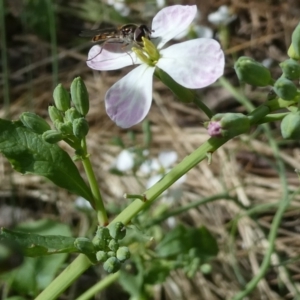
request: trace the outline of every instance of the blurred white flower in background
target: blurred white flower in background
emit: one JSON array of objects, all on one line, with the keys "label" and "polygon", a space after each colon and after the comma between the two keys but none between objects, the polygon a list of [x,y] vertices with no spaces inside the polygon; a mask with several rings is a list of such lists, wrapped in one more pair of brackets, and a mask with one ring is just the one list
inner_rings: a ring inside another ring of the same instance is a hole
[{"label": "blurred white flower in background", "polygon": [[128,16],[130,13],[130,9],[126,4],[124,0],[107,0],[107,4],[114,7],[115,10],[120,13],[120,15],[124,16]]},{"label": "blurred white flower in background", "polygon": [[75,201],[75,206],[77,210],[78,208],[78,210],[87,212],[88,211],[92,211],[93,209],[93,208],[90,203],[90,202],[85,199],[86,198],[81,197],[77,197]]},{"label": "blurred white flower in background", "polygon": [[226,25],[227,25],[237,18],[235,17],[238,17],[234,14],[232,14],[228,7],[229,6],[223,5],[219,7],[218,10],[208,15],[208,18],[209,22],[217,26]]},{"label": "blurred white flower in background", "polygon": [[114,163],[114,167],[118,170],[122,172],[125,172],[133,169],[134,166],[135,154],[131,151],[127,149],[123,149],[117,157]]}]

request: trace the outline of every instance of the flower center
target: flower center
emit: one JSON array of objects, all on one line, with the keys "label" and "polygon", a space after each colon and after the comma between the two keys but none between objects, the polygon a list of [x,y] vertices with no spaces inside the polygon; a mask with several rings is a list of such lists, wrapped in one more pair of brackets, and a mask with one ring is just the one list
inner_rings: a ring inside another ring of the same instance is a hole
[{"label": "flower center", "polygon": [[160,57],[160,55],[158,50],[156,47],[149,39],[142,37],[143,45],[142,47],[133,47],[132,49],[140,60],[144,63],[148,64],[150,66],[154,67],[158,61]]}]

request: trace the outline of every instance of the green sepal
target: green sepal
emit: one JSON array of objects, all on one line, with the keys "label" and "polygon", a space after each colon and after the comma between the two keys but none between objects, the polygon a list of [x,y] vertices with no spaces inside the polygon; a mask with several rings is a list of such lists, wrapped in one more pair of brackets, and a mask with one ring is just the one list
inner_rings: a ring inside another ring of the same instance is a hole
[{"label": "green sepal", "polygon": [[116,240],[122,240],[126,235],[126,229],[125,225],[121,222],[117,222],[112,224],[111,225],[109,228],[109,232],[110,236]]},{"label": "green sepal", "polygon": [[294,58],[298,60],[300,59],[300,23],[298,23],[298,24],[294,30],[292,34],[292,41],[293,51],[295,55],[295,56],[291,58]]},{"label": "green sepal", "polygon": [[300,65],[296,60],[292,59],[288,59],[279,64],[283,72],[283,75],[287,78],[291,80],[295,80],[300,78]]},{"label": "green sepal", "polygon": [[128,247],[124,246],[120,247],[119,248],[117,251],[116,254],[117,259],[121,262],[123,262],[130,258],[131,255]]},{"label": "green sepal", "polygon": [[63,117],[61,112],[54,106],[49,106],[48,109],[48,113],[50,118],[54,125],[56,121],[60,122],[63,122]]},{"label": "green sepal", "polygon": [[32,131],[39,134],[43,134],[46,131],[51,129],[50,125],[41,117],[34,113],[30,112],[25,112],[20,115],[20,119],[24,126],[28,128]]},{"label": "green sepal", "polygon": [[89,127],[88,123],[86,119],[82,117],[82,118],[75,119],[72,124],[73,128],[73,133],[77,138],[81,139],[85,137],[88,133],[89,129]]},{"label": "green sepal", "polygon": [[56,88],[54,89],[53,96],[55,104],[58,110],[63,111],[65,111],[69,109],[71,104],[70,100],[70,96],[68,92],[62,85],[63,84],[58,84]]},{"label": "green sepal", "polygon": [[84,83],[81,77],[76,77],[73,81],[71,85],[71,95],[72,101],[75,107],[80,114],[84,116],[88,113],[89,109],[89,97],[88,92]]},{"label": "green sepal", "polygon": [[273,82],[270,71],[264,66],[260,63],[249,57],[243,56],[242,56],[235,62],[234,67],[235,70],[238,77],[240,81],[255,86],[261,86],[261,87],[270,85]]},{"label": "green sepal", "polygon": [[66,111],[65,114],[64,120],[67,122],[72,122],[76,119],[79,118],[81,118],[81,114],[73,107],[72,107]]},{"label": "green sepal", "polygon": [[55,235],[49,235],[45,236],[36,234],[27,233],[12,231],[1,227],[0,234],[0,241],[12,241],[18,244],[21,250],[25,256],[34,257],[44,255],[48,255],[60,253],[69,253],[78,252],[77,248],[74,245],[75,238],[63,236]]},{"label": "green sepal", "polygon": [[221,131],[221,135],[224,137],[233,137],[246,132],[250,130],[250,121],[248,117],[240,113],[220,113],[222,114],[217,114],[212,117],[211,121],[214,122],[219,122],[221,126],[222,130]]},{"label": "green sepal", "polygon": [[104,262],[103,267],[106,272],[110,273],[114,273],[120,270],[121,264],[119,260],[115,257],[110,257]]},{"label": "green sepal", "polygon": [[284,117],[281,123],[281,133],[283,138],[286,139],[296,140],[300,140],[300,112],[298,111],[296,112],[292,112],[288,114],[288,115]]},{"label": "green sepal", "polygon": [[290,80],[282,76],[275,82],[274,87],[273,87],[275,92],[278,96],[284,100],[292,100],[296,97],[297,93],[297,88],[295,84]]},{"label": "green sepal", "polygon": [[92,242],[92,241],[87,238],[83,237],[79,237],[75,239],[74,244],[74,245],[80,252],[85,253],[95,253],[95,248]]},{"label": "green sepal", "polygon": [[62,140],[63,139],[63,135],[59,132],[55,130],[48,130],[44,132],[42,136],[43,140],[51,144],[54,144]]}]

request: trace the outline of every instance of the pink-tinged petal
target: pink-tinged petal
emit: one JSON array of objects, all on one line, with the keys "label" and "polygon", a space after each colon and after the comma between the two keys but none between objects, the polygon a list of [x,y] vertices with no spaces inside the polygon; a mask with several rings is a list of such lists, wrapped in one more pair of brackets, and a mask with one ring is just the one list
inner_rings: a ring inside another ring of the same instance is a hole
[{"label": "pink-tinged petal", "polygon": [[98,45],[93,46],[89,51],[88,56],[87,65],[91,68],[97,70],[114,70],[122,68],[131,65],[139,63],[139,61],[135,53],[130,50],[131,49],[124,48],[124,45],[119,43],[107,43],[103,48]]},{"label": "pink-tinged petal", "polygon": [[187,29],[190,24],[191,24],[197,13],[197,9],[196,5],[189,6],[175,5],[164,8],[157,13],[152,22],[152,30],[154,30],[151,36],[152,41],[156,44],[159,49],[166,43],[173,38]]},{"label": "pink-tinged petal", "polygon": [[155,68],[144,64],[139,66],[130,72],[124,77],[114,84],[107,92],[105,98],[106,110],[109,117],[119,126],[123,128],[128,128],[142,121],[148,113],[151,106],[152,98],[152,79]]},{"label": "pink-tinged petal", "polygon": [[217,79],[223,75],[225,62],[224,55],[219,43],[213,39],[201,38],[173,45],[160,51],[161,57],[156,65],[167,73],[178,83],[185,87],[193,89],[202,88],[214,83]]}]

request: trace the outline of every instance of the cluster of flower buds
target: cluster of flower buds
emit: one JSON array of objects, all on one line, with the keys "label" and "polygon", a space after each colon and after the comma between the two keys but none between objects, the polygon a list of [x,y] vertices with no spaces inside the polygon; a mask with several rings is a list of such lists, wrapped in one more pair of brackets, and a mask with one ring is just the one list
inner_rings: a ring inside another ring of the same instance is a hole
[{"label": "cluster of flower buds", "polygon": [[[282,71],[282,75],[276,80],[273,79],[269,70],[260,63],[248,57],[240,57],[236,62],[234,67],[239,80],[254,86],[262,86],[260,87],[271,85],[274,93],[280,98],[284,100],[291,101],[291,100],[300,102],[300,93],[298,87],[300,76],[300,22],[293,32],[292,37],[292,42],[289,48],[288,53],[289,59],[282,62],[279,65]],[[297,111],[294,111],[285,116],[281,124],[281,132],[284,139],[300,139],[300,115],[299,104]]]},{"label": "cluster of flower buds", "polygon": [[127,246],[119,246],[119,241],[125,237],[126,233],[126,228],[124,224],[120,222],[112,223],[109,228],[101,226],[98,227],[96,234],[92,241],[87,238],[77,238],[74,243],[74,246],[81,252],[87,255],[92,262],[102,262],[104,270],[109,273],[113,273],[117,272],[120,268],[122,263],[130,258],[130,252]]},{"label": "cluster of flower buds", "polygon": [[[56,143],[61,140],[65,140],[72,146],[80,145],[80,141],[88,134],[89,127],[85,117],[89,109],[89,100],[88,93],[83,81],[79,76],[73,80],[71,87],[71,99],[68,91],[60,84],[54,89],[53,95],[55,106],[49,106],[48,110],[50,118],[55,126],[56,130],[48,130],[43,133],[43,139],[50,143]],[[74,107],[71,107],[71,102],[73,103]]]}]

